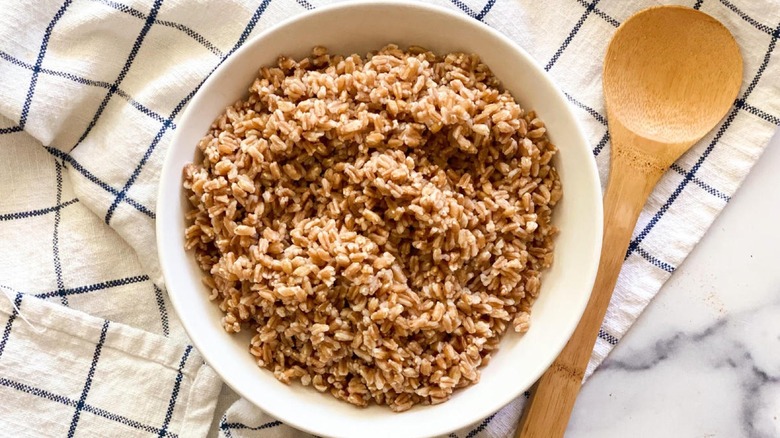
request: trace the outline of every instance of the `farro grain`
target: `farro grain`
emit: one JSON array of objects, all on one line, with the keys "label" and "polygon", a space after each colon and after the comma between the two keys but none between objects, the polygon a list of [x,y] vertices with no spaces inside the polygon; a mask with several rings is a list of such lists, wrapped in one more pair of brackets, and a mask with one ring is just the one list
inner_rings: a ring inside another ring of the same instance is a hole
[{"label": "farro grain", "polygon": [[298,61],[280,56],[277,67],[262,67],[246,98],[227,108],[198,145],[203,159],[184,168],[184,185],[194,208],[187,215],[186,243],[205,272],[204,282],[224,313],[223,326],[227,332],[253,331],[249,352],[282,382],[296,381],[361,407],[374,402],[402,412],[416,404],[436,404],[448,400],[455,389],[476,383],[508,326],[523,334],[530,326],[530,308],[540,289],[540,273],[552,263],[555,228],[551,223],[552,209],[562,196],[561,184],[551,160],[557,149],[547,138],[547,128],[533,111],[524,112],[477,56],[452,52],[441,57],[415,46],[406,51],[390,45],[365,57],[330,55],[324,47],[314,47],[311,57]]}]

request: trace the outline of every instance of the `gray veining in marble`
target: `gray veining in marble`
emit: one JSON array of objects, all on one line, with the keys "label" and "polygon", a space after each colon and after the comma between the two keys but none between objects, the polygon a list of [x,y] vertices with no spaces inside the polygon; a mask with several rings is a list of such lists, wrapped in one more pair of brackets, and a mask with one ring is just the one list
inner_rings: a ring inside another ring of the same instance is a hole
[{"label": "gray veining in marble", "polygon": [[607,359],[586,384],[579,398],[566,437],[571,438],[665,437],[676,438],[780,438],[780,189],[780,135],[776,135],[762,158],[722,215]]}]

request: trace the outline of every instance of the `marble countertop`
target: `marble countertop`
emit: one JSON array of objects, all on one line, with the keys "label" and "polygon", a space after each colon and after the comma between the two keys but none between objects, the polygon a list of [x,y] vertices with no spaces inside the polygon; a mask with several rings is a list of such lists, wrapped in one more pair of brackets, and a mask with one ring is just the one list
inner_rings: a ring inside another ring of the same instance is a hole
[{"label": "marble countertop", "polygon": [[676,437],[697,438],[780,437],[780,247],[780,135],[778,131],[744,183],[698,245],[665,285],[637,322],[586,384],[577,402],[566,438],[657,437]]}]

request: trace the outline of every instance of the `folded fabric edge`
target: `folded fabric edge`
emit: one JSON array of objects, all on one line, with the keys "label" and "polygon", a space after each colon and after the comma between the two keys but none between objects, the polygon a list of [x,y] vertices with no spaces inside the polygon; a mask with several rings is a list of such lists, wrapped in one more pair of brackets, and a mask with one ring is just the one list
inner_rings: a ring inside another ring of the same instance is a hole
[{"label": "folded fabric edge", "polygon": [[[222,383],[212,368],[205,364],[199,353],[190,346],[174,340],[118,323],[111,323],[109,332],[105,337],[103,348],[116,350],[124,354],[150,362],[178,372],[180,376],[191,381],[186,400],[183,404],[184,412],[181,418],[181,430],[178,436],[206,436],[212,424]],[[26,294],[17,293],[12,302],[0,297],[0,313],[9,315],[8,330],[15,324],[24,324],[26,329],[16,330],[27,336],[35,336],[43,330],[51,330],[92,343],[95,343],[95,333],[107,326],[106,321],[79,311],[63,307]],[[189,357],[186,365],[182,357]],[[23,314],[24,318],[15,318]]]},{"label": "folded fabric edge", "polygon": [[[0,313],[11,316],[17,315],[25,317],[16,320],[12,324],[24,324],[29,326],[33,333],[43,330],[51,330],[92,343],[95,343],[95,332],[99,333],[105,321],[78,310],[64,307],[24,293],[18,293],[13,300],[0,296]],[[161,365],[175,371],[179,370],[182,352],[191,347],[166,337],[131,327],[121,323],[111,322],[111,329],[102,348],[114,349],[128,355]],[[199,353],[193,349],[189,365],[180,370],[187,378],[195,380],[203,361]]]},{"label": "folded fabric edge", "polygon": [[198,436],[207,436],[214,420],[219,396],[223,383],[214,370],[208,364],[203,364],[199,369],[190,390],[184,416],[183,425],[179,435],[183,437]]}]

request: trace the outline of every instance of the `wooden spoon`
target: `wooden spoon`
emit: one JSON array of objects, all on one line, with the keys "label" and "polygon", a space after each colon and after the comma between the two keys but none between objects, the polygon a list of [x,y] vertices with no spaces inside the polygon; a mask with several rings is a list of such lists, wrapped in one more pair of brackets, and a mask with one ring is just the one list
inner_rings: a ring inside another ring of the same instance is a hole
[{"label": "wooden spoon", "polygon": [[593,291],[581,321],[562,352],[536,384],[518,429],[517,438],[554,438],[563,436],[601,325],[605,314],[638,217],[651,191],[669,166],[716,125],[735,101],[742,79],[742,61],[737,44],[729,31],[717,20],[697,10],[676,6],[661,6],[644,10],[631,17],[618,28],[608,48],[603,73],[603,84],[611,142],[611,161],[609,181],[604,198],[604,230],[601,257]]}]

